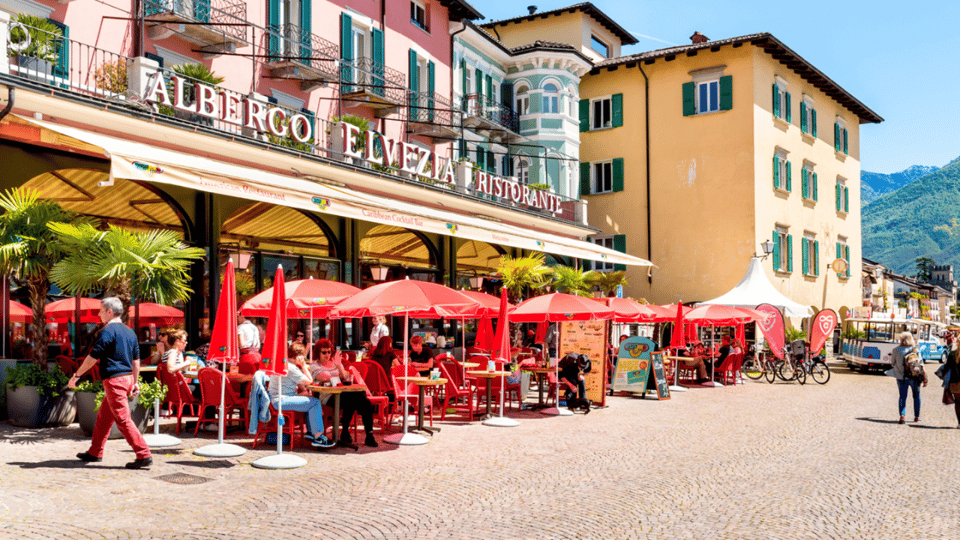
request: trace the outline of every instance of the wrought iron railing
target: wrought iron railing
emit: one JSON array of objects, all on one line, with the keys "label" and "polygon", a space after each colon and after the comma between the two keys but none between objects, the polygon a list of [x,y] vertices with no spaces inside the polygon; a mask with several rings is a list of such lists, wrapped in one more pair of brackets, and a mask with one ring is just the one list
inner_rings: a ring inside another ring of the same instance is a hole
[{"label": "wrought iron railing", "polygon": [[471,94],[462,98],[461,104],[461,108],[467,115],[485,119],[498,125],[515,133],[519,133],[519,115],[513,111],[510,107],[494,101],[484,96],[476,94]]},{"label": "wrought iron railing", "polygon": [[399,71],[374,61],[369,58],[357,58],[352,60],[345,60],[341,62],[340,77],[342,81],[342,94],[349,94],[359,92],[367,92],[381,97],[393,103],[402,104],[406,91],[406,75]]},{"label": "wrought iron railing", "polygon": [[242,0],[144,0],[144,16],[149,17],[169,13],[190,21],[201,23],[209,23],[211,27],[215,27],[218,32],[239,40],[246,41],[247,29],[247,22],[246,3]]},{"label": "wrought iron railing", "polygon": [[458,129],[459,125],[459,114],[454,114],[451,102],[442,95],[435,93],[419,93],[409,92],[408,96],[409,110],[409,120],[416,123],[429,124]]},{"label": "wrought iron railing", "polygon": [[295,62],[323,75],[329,79],[337,79],[338,75],[337,68],[338,46],[334,43],[293,24],[271,25],[264,29],[265,50],[268,52],[265,56],[265,62],[290,61]]}]

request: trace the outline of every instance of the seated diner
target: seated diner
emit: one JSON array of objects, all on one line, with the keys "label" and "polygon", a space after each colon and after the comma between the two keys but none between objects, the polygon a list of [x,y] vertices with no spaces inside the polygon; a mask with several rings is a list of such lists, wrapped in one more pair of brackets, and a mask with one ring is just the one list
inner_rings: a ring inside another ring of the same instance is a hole
[{"label": "seated diner", "polygon": [[[364,392],[345,392],[340,396],[342,411],[342,427],[339,440],[347,444],[352,444],[352,439],[349,433],[349,427],[355,413],[360,413],[366,435],[364,444],[369,447],[374,447],[378,446],[373,434],[373,424],[372,405]],[[310,363],[310,373],[315,384],[326,384],[339,381],[345,384],[351,383],[351,375],[342,365],[341,350],[334,353],[332,343],[324,337],[317,341],[318,356]],[[320,399],[325,405],[332,395],[326,394]]]}]

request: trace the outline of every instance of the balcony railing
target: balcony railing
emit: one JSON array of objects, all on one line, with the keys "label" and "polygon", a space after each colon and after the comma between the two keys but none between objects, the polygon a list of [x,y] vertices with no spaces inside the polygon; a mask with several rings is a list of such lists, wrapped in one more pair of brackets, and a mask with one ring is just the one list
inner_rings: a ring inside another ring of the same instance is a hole
[{"label": "balcony railing", "polygon": [[461,108],[469,118],[473,118],[485,121],[487,127],[498,127],[515,134],[519,134],[519,115],[514,112],[511,108],[507,106],[488,99],[484,96],[476,94],[472,94],[464,97],[461,102]]},{"label": "balcony railing", "polygon": [[449,100],[437,93],[420,93],[408,92],[409,118],[413,133],[436,138],[451,138],[459,136],[459,113],[455,113]]},{"label": "balcony railing", "polygon": [[333,43],[296,25],[285,24],[283,25],[272,25],[264,30],[262,47],[264,60],[264,64],[271,68],[272,76],[276,78],[290,78],[308,81],[334,81],[338,79],[337,64],[338,46]]},{"label": "balcony railing", "polygon": [[406,91],[406,75],[399,71],[374,61],[369,58],[357,58],[357,59],[341,62],[340,77],[342,81],[341,94],[355,97],[366,96],[363,100],[369,102],[382,101],[389,105],[396,106],[403,104]]},{"label": "balcony railing", "polygon": [[[144,17],[152,21],[175,22],[187,23],[178,31],[189,41],[202,45],[215,46],[231,43],[235,45],[248,42],[248,23],[246,9],[246,3],[242,0],[144,0]],[[162,36],[152,36],[158,39]],[[155,31],[162,32],[163,28]]]}]

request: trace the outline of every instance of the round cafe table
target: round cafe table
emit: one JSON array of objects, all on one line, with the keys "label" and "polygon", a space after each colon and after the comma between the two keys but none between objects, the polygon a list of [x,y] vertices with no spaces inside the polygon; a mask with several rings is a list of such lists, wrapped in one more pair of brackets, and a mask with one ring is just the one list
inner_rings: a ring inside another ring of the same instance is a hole
[{"label": "round cafe table", "polygon": [[556,372],[555,368],[547,367],[532,366],[530,367],[521,367],[522,371],[528,372],[536,375],[538,384],[538,404],[529,408],[532,410],[538,410],[546,407],[543,395],[544,384],[547,374]]},{"label": "round cafe table", "polygon": [[349,385],[332,386],[312,385],[308,385],[307,389],[314,393],[333,396],[333,430],[332,441],[334,446],[342,446],[358,450],[358,445],[343,443],[339,440],[340,426],[340,395],[346,392],[362,392],[366,391],[367,387],[363,385],[355,384]]},{"label": "round cafe table", "polygon": [[491,413],[492,389],[492,379],[499,377],[505,377],[511,374],[509,372],[501,371],[483,371],[473,370],[466,373],[477,378],[481,378],[486,380],[486,410],[484,415],[480,420],[486,420],[494,417]]},{"label": "round cafe table", "polygon": [[416,430],[425,431],[432,434],[440,431],[440,428],[431,426],[427,427],[423,425],[424,421],[424,411],[425,389],[428,386],[440,386],[447,383],[447,379],[440,378],[436,379],[419,376],[420,377],[409,376],[407,377],[397,377],[397,381],[402,381],[402,384],[415,384],[418,388],[418,402],[417,423]]}]

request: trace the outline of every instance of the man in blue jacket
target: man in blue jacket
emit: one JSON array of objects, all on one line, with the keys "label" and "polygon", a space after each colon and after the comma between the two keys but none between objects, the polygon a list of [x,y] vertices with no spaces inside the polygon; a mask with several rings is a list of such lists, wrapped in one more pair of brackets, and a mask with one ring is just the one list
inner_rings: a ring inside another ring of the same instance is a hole
[{"label": "man in blue jacket", "polygon": [[136,459],[125,466],[129,469],[140,469],[152,465],[151,451],[129,414],[128,397],[139,394],[138,379],[140,369],[139,346],[136,334],[121,322],[122,302],[114,297],[103,298],[99,316],[104,324],[88,356],[69,382],[68,387],[75,388],[78,379],[99,361],[99,374],[104,386],[105,396],[98,413],[90,447],[88,451],[76,455],[83,462],[101,462],[107,439],[114,423],[135,452]]}]

